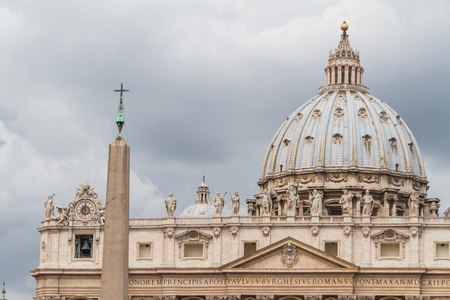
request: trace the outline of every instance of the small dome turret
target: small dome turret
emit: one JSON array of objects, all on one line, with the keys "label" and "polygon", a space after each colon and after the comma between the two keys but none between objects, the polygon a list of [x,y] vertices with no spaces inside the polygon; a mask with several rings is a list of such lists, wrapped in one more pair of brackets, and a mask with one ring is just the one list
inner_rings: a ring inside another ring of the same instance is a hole
[{"label": "small dome turret", "polygon": [[214,216],[214,207],[211,203],[210,198],[210,191],[208,186],[205,181],[205,176],[203,176],[203,179],[200,185],[198,186],[196,200],[193,204],[184,209],[181,213],[179,217],[184,218],[212,217]]}]

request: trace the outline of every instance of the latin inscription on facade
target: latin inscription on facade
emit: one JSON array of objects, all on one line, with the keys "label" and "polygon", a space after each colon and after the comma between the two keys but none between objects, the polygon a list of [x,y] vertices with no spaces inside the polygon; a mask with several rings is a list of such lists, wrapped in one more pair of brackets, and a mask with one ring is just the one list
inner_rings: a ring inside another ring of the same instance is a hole
[{"label": "latin inscription on facade", "polygon": [[375,278],[361,279],[328,277],[330,278],[290,278],[267,277],[263,278],[180,278],[172,279],[168,278],[164,279],[129,279],[129,286],[215,286],[226,285],[230,286],[237,285],[249,285],[256,286],[260,285],[265,286],[270,285],[301,286],[309,286],[313,285],[324,286],[344,285],[365,286],[411,286],[434,287],[450,287],[450,279],[425,279],[397,278],[391,279]]}]

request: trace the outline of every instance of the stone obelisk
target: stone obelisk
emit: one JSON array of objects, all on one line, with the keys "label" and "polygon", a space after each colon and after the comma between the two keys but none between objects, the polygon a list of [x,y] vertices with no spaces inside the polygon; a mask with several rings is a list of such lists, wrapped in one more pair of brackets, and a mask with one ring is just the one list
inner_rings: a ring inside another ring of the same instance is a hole
[{"label": "stone obelisk", "polygon": [[129,191],[130,149],[122,137],[121,131],[124,124],[122,94],[129,90],[123,90],[123,83],[120,90],[114,90],[120,93],[119,114],[116,122],[119,129],[119,133],[117,137],[109,146],[109,153],[107,183],[103,251],[102,271],[101,280],[101,300],[128,300],[128,265],[129,223]]}]

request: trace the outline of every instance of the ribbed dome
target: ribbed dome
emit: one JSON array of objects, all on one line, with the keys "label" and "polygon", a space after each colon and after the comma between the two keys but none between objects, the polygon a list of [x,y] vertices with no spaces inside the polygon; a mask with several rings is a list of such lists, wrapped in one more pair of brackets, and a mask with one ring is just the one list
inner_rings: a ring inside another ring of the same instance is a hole
[{"label": "ribbed dome", "polygon": [[320,94],[308,101],[292,113],[282,125],[271,142],[263,163],[261,178],[283,171],[315,168],[320,167],[360,167],[378,169],[385,169],[413,174],[425,178],[425,170],[419,148],[413,134],[400,117],[394,110],[380,100],[364,92],[352,90],[335,90]]},{"label": "ribbed dome", "polygon": [[210,203],[196,203],[189,206],[182,211],[179,217],[182,218],[189,218],[208,217],[213,217],[214,215],[214,208],[212,204]]},{"label": "ribbed dome", "polygon": [[421,155],[413,134],[395,111],[380,100],[370,95],[367,87],[363,86],[363,76],[364,70],[360,64],[359,52],[351,48],[347,32],[348,26],[344,21],[343,30],[338,47],[329,53],[328,65],[325,69],[325,86],[319,89],[319,95],[309,100],[290,115],[277,132],[270,145],[262,166],[261,179],[283,171],[311,169],[316,168],[355,167],[403,172],[407,175],[415,175],[425,179],[426,175]]}]

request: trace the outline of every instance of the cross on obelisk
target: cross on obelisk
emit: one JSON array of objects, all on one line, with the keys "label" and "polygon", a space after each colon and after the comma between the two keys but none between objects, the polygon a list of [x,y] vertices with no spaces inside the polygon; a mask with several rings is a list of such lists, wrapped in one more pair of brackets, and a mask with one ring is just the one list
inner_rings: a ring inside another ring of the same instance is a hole
[{"label": "cross on obelisk", "polygon": [[120,101],[118,106],[119,114],[117,118],[116,123],[118,127],[119,131],[119,136],[120,136],[122,128],[125,122],[124,120],[123,113],[124,109],[123,100],[123,92],[129,92],[129,90],[124,90],[123,87],[123,83],[121,83],[121,87],[120,90],[114,90],[114,92],[120,92]]},{"label": "cross on obelisk", "polygon": [[122,103],[123,92],[128,92],[131,90],[124,90],[123,87],[123,83],[121,83],[121,87],[120,90],[114,90],[114,92],[120,92],[120,103]]},{"label": "cross on obelisk", "polygon": [[350,14],[346,13],[345,9],[344,7],[344,12],[340,15],[344,16],[344,23],[346,21],[346,17]]}]

